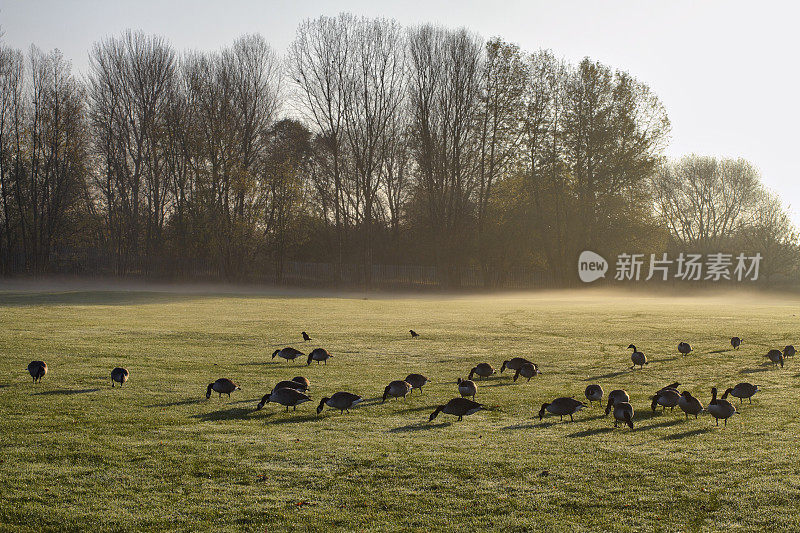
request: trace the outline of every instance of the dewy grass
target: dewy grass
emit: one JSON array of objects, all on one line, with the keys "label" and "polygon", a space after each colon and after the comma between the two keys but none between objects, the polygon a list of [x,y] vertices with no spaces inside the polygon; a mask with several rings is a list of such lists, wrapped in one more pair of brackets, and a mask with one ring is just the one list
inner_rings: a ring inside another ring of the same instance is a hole
[{"label": "dewy grass", "polygon": [[[800,485],[797,418],[800,359],[789,359],[784,369],[773,370],[764,353],[796,342],[798,301],[767,296],[682,298],[563,293],[465,298],[272,298],[265,296],[86,293],[77,294],[0,293],[0,529],[13,531],[166,530],[256,531],[291,530],[489,530],[684,531],[800,529]],[[717,428],[709,414],[686,421],[680,410],[652,413],[650,395],[673,380],[708,404],[712,385],[724,389],[746,380],[763,389],[727,423]],[[634,430],[616,429],[598,406],[580,411],[573,422],[537,417],[541,404],[561,395],[580,398],[589,383],[628,390],[636,410]],[[536,362],[543,374],[513,384],[511,371],[479,381],[477,399],[488,408],[460,421],[445,413],[428,423],[433,408],[458,395],[456,381],[480,361],[499,366],[516,355]],[[312,400],[287,413],[278,405],[255,406],[277,381],[299,375],[310,378]],[[416,371],[432,380],[421,394],[379,403],[385,385]],[[326,366],[270,359],[273,351],[288,345],[307,352],[320,345],[335,355]],[[343,415],[332,409],[315,414],[319,399],[341,389],[363,395],[365,402]],[[208,383],[227,376],[242,387],[230,397],[204,399]],[[46,360],[50,373],[35,385],[25,369],[32,359]],[[131,376],[123,388],[111,388],[110,370],[126,366]],[[630,342],[647,355],[645,369],[630,370]],[[695,351],[684,358],[676,352],[679,341],[690,342]],[[745,339],[735,352],[728,341],[735,335]],[[314,340],[302,343],[304,329]]]}]

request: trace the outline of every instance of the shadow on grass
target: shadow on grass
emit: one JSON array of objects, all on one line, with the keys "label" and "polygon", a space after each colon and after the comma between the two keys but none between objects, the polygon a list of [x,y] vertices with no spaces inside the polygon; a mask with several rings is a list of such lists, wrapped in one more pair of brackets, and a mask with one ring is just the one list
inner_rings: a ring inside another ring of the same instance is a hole
[{"label": "shadow on grass", "polygon": [[436,429],[452,425],[452,422],[448,422],[432,423],[426,421],[424,422],[420,422],[390,429],[388,432],[392,433],[396,433],[413,432],[427,430]]},{"label": "shadow on grass", "polygon": [[739,374],[751,374],[763,372],[767,372],[767,371],[771,370],[771,365],[766,367],[762,365],[763,366],[758,368],[744,369],[740,370]]},{"label": "shadow on grass", "polygon": [[568,419],[564,422],[557,421],[553,421],[525,424],[519,424],[507,426],[502,428],[504,430],[511,430],[534,429],[543,429],[551,427],[557,424],[566,423],[572,423]]},{"label": "shadow on grass", "polygon": [[649,360],[649,363],[661,363],[674,361],[679,359],[679,357],[678,356],[674,356],[672,357],[668,357],[666,358]]},{"label": "shadow on grass", "polygon": [[157,404],[147,405],[146,408],[155,408],[174,407],[195,404],[207,401],[209,401],[204,398],[188,398],[188,399],[171,402]]},{"label": "shadow on grass", "polygon": [[241,363],[240,362],[239,366],[257,366],[274,365],[278,365],[280,361],[251,361],[253,362]]},{"label": "shadow on grass", "polygon": [[99,388],[92,388],[90,389],[61,389],[45,391],[34,393],[32,395],[64,395],[83,394],[95,392],[102,390]]},{"label": "shadow on grass", "polygon": [[735,350],[732,349],[722,349],[718,350],[715,350],[707,352],[709,354],[716,354],[730,352]]},{"label": "shadow on grass", "polygon": [[[265,416],[260,417],[260,420],[272,424],[288,424],[308,422],[320,419],[321,417],[317,415],[315,411],[309,414],[304,414],[293,411],[286,412],[283,408],[281,410],[270,413],[269,412],[265,413]],[[264,410],[259,411],[263,412]]]},{"label": "shadow on grass", "polygon": [[677,440],[688,437],[704,434],[712,430],[712,428],[704,427],[705,428],[700,428],[686,431],[669,435],[662,437],[662,440]]},{"label": "shadow on grass", "polygon": [[409,413],[425,411],[432,411],[436,409],[436,406],[424,405],[425,406],[413,407],[409,407],[409,408],[397,411],[397,413]]},{"label": "shadow on grass", "polygon": [[247,419],[249,414],[253,411],[253,409],[239,408],[232,408],[208,413],[204,413],[192,415],[191,418],[199,419],[201,421],[213,421],[226,420]]},{"label": "shadow on grass", "polygon": [[606,427],[594,428],[581,431],[567,435],[567,437],[574,438],[580,438],[592,436],[609,433],[615,430],[613,424]]},{"label": "shadow on grass", "polygon": [[653,429],[670,427],[680,423],[684,420],[678,419],[672,419],[656,423],[645,426],[639,425],[635,427],[635,431],[645,431]]},{"label": "shadow on grass", "polygon": [[589,377],[584,379],[584,381],[593,381],[605,379],[609,379],[623,375],[624,375],[631,371],[631,367],[627,367],[626,369],[621,371],[611,372],[606,374]]}]

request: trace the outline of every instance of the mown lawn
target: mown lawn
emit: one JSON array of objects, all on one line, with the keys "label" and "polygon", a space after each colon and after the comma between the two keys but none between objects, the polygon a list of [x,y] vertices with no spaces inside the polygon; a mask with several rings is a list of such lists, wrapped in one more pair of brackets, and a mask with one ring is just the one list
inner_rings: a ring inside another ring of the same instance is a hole
[{"label": "mown lawn", "polygon": [[[126,292],[13,293],[0,293],[0,529],[13,531],[168,530],[243,531],[310,530],[550,530],[629,531],[800,530],[799,358],[774,371],[763,356],[771,348],[800,343],[798,299],[765,295],[672,297],[603,293],[558,293],[452,298],[318,298]],[[723,389],[748,380],[764,390],[723,428],[708,415],[686,421],[680,411],[652,414],[649,398],[655,390],[676,380],[707,404],[712,385]],[[456,396],[455,380],[479,361],[499,365],[515,355],[538,362],[543,374],[526,383],[513,383],[509,372],[479,383],[478,399],[489,408],[458,422],[449,414],[427,422],[434,406]],[[626,388],[636,409],[635,430],[614,429],[599,407],[584,410],[571,422],[536,416],[542,403],[558,396],[582,397],[585,386],[595,381],[605,389]],[[273,403],[256,412],[256,402],[277,381],[298,375],[310,378],[312,402],[288,413]],[[434,380],[420,396],[378,404],[385,384],[417,371]],[[327,366],[271,360],[273,349],[290,345],[305,351],[322,345],[335,356]],[[321,397],[340,390],[362,394],[366,403],[348,414],[314,410]],[[205,400],[206,385],[219,377],[230,377],[243,388],[229,398]],[[628,343],[635,343],[651,360],[643,370],[630,371]],[[25,368],[32,359],[46,360],[50,373],[34,386]],[[109,371],[115,366],[127,366],[131,378],[123,390],[110,388]],[[696,352],[682,358],[675,347],[684,339]],[[740,350],[729,349],[732,334],[745,339]],[[303,329],[314,338],[307,344],[298,340]],[[410,327],[422,335],[412,341]]]}]

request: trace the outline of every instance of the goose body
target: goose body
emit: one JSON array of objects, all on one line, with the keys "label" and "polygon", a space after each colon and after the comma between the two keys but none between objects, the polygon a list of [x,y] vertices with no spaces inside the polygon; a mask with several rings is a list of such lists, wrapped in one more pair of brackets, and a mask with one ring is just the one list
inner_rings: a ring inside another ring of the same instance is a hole
[{"label": "goose body", "polygon": [[591,384],[586,387],[585,392],[585,397],[591,404],[595,401],[602,401],[603,396],[604,392],[602,388],[599,384]]},{"label": "goose body", "polygon": [[679,408],[685,413],[687,420],[690,414],[695,416],[696,420],[700,413],[704,410],[704,406],[697,398],[693,397],[689,391],[683,391],[679,400],[678,403]]},{"label": "goose body", "polygon": [[630,398],[628,394],[625,390],[612,390],[608,396],[608,401],[605,413],[607,416],[611,412],[612,408],[620,403],[630,402]]},{"label": "goose body", "polygon": [[48,370],[47,364],[44,361],[37,360],[31,361],[27,367],[27,369],[32,378],[34,383],[40,382],[43,377],[47,374]]},{"label": "goose body", "polygon": [[322,348],[316,348],[309,353],[307,361],[307,365],[310,365],[312,361],[316,361],[318,363],[323,362],[327,365],[327,360],[333,357],[330,353],[326,350]]},{"label": "goose body", "polygon": [[276,356],[286,360],[287,361],[292,361],[298,357],[305,355],[301,352],[291,347],[286,347],[280,350],[275,350],[272,355],[273,360]]},{"label": "goose body", "polygon": [[673,410],[680,400],[681,396],[675,388],[664,388],[659,391],[652,397],[651,408],[654,413],[658,405],[662,406],[662,413],[668,406]]},{"label": "goose body", "polygon": [[302,376],[297,376],[293,378],[292,378],[291,382],[292,381],[302,384],[304,388],[300,390],[307,390],[310,386],[310,381],[306,378]]},{"label": "goose body", "polygon": [[792,345],[788,345],[784,348],[783,353],[783,357],[786,358],[794,357],[796,353],[796,348]]},{"label": "goose body", "polygon": [[382,403],[389,397],[399,398],[400,397],[404,398],[412,391],[412,386],[408,382],[399,380],[392,381],[386,388],[385,387]]},{"label": "goose body", "polygon": [[206,396],[207,399],[211,397],[212,391],[218,393],[221,398],[221,394],[227,394],[230,398],[230,394],[235,391],[241,388],[231,380],[226,378],[221,378],[208,385]]},{"label": "goose body", "polygon": [[692,349],[689,343],[684,342],[680,342],[678,346],[678,350],[682,355],[686,355],[690,353]]},{"label": "goose body", "polygon": [[736,409],[731,403],[726,400],[721,399],[717,399],[717,390],[715,386],[712,390],[712,398],[706,410],[715,418],[717,427],[719,419],[723,419],[726,427],[727,424],[727,419],[736,414]]},{"label": "goose body", "polygon": [[752,403],[751,399],[753,395],[760,391],[759,387],[743,381],[732,388],[728,388],[722,395],[721,399],[726,399],[729,394],[734,397],[739,398],[741,404],[745,398],[749,400],[749,403]]},{"label": "goose body", "polygon": [[742,343],[742,339],[736,336],[731,338],[730,342],[731,346],[735,349],[738,349],[739,347]]},{"label": "goose body", "polygon": [[776,349],[772,349],[764,356],[767,358],[773,363],[773,367],[779,364],[783,369],[784,363],[784,357],[781,351]]},{"label": "goose body", "polygon": [[516,371],[523,365],[527,363],[533,365],[538,372],[538,366],[528,360],[524,358],[519,357],[515,357],[510,360],[504,361],[501,367],[501,373],[503,373],[506,368]]},{"label": "goose body", "polygon": [[273,387],[272,391],[274,392],[282,388],[289,388],[300,391],[305,393],[308,388],[304,383],[293,380],[284,380],[279,382]]},{"label": "goose body", "polygon": [[634,344],[630,344],[627,349],[633,349],[631,356],[632,364],[633,362],[632,368],[635,368],[638,364],[642,369],[645,364],[648,364],[647,358],[642,352],[638,351]]},{"label": "goose body", "polygon": [[424,375],[411,373],[403,380],[412,386],[411,393],[413,394],[414,390],[419,390],[421,393],[423,388],[430,381]]},{"label": "goose body", "polygon": [[560,397],[553,400],[552,402],[543,404],[538,414],[540,420],[542,420],[546,411],[552,414],[560,416],[560,420],[563,420],[563,416],[569,416],[571,421],[574,421],[573,414],[587,406],[584,403],[569,397]]},{"label": "goose body", "polygon": [[513,378],[513,381],[516,381],[519,376],[527,378],[528,383],[532,377],[536,376],[539,372],[537,368],[533,364],[529,363],[525,363],[517,369]]},{"label": "goose body", "polygon": [[317,408],[317,414],[321,413],[325,405],[331,408],[340,410],[341,414],[347,411],[352,407],[363,401],[362,397],[352,393],[346,392],[336,392],[330,397],[322,398],[318,407]]},{"label": "goose body", "polygon": [[434,412],[429,416],[429,421],[433,421],[437,417],[440,412],[453,415],[458,417],[458,421],[461,421],[463,417],[474,413],[482,409],[483,405],[474,401],[462,397],[458,397],[450,400],[447,404],[438,406]]},{"label": "goose body", "polygon": [[111,375],[112,389],[115,385],[115,382],[120,384],[121,387],[128,379],[129,375],[128,369],[117,367],[111,371]]},{"label": "goose body", "polygon": [[412,338],[420,337],[419,336],[419,334],[413,330],[409,330],[409,334],[410,333]]},{"label": "goose body", "polygon": [[283,387],[283,388],[277,389],[263,396],[256,409],[261,409],[267,403],[277,403],[285,406],[287,412],[291,406],[295,411],[297,406],[311,400],[307,395],[295,389]]},{"label": "goose body", "polygon": [[620,402],[614,406],[613,411],[614,423],[614,427],[618,427],[618,423],[622,422],[628,425],[631,430],[634,426],[633,424],[634,410],[632,406],[629,402]]},{"label": "goose body", "polygon": [[488,377],[494,374],[495,372],[494,368],[488,363],[480,363],[474,367],[473,367],[468,376],[468,380],[472,380],[473,376],[476,375],[482,378]]},{"label": "goose body", "polygon": [[458,377],[457,381],[459,393],[464,397],[471,396],[473,401],[477,392],[477,385],[471,380],[463,380]]}]

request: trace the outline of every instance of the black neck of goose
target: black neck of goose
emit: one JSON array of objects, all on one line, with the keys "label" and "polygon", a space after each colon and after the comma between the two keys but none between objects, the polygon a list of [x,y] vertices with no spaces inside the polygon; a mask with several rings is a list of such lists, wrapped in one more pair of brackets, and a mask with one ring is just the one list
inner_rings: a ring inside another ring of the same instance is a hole
[{"label": "black neck of goose", "polygon": [[208,385],[207,390],[207,398],[210,397],[213,387],[213,383],[212,383]]},{"label": "black neck of goose", "polygon": [[546,409],[550,404],[548,403],[544,403],[541,407],[541,408],[538,415],[539,415],[540,421],[543,417]]}]

